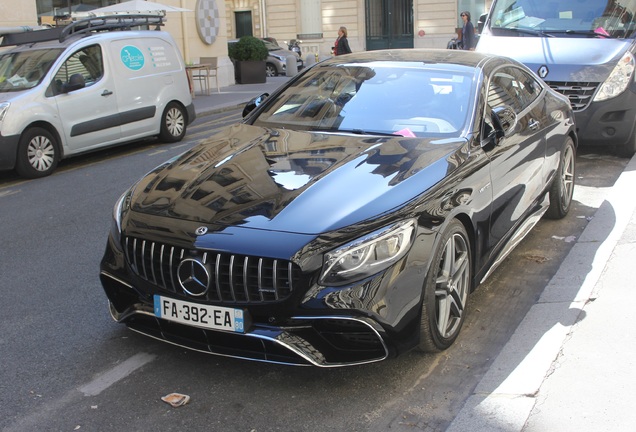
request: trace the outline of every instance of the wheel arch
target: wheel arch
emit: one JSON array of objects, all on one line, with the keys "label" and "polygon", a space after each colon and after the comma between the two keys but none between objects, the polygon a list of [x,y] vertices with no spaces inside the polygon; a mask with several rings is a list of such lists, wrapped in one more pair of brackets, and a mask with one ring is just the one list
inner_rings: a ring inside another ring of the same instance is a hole
[{"label": "wheel arch", "polygon": [[54,143],[57,145],[59,153],[59,161],[65,157],[65,148],[63,139],[56,127],[50,123],[45,121],[40,120],[31,123],[24,128],[20,135],[21,137],[29,129],[38,127],[46,130],[53,135],[56,142]]}]

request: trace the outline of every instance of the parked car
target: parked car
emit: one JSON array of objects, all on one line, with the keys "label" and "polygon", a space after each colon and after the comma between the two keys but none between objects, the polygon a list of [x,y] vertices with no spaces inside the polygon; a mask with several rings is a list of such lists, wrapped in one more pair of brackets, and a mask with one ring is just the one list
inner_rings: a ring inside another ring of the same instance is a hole
[{"label": "parked car", "polygon": [[330,367],[379,361],[415,348],[425,351],[445,350],[456,340],[465,319],[469,295],[495,268],[545,212],[551,218],[563,218],[570,210],[575,178],[576,133],[569,100],[549,88],[522,64],[506,58],[464,51],[413,49],[356,53],[326,60],[296,76],[273,94],[260,96],[247,104],[245,120],[201,141],[195,147],[157,167],[125,192],[117,202],[100,276],[114,319],[143,334],[203,352],[269,362]]},{"label": "parked car", "polygon": [[160,25],[163,16],[129,15],[78,20],[63,28],[32,30],[23,28],[1,28],[2,46],[13,46],[0,53],[0,170],[15,169],[21,176],[29,178],[42,177],[52,173],[61,159],[89,151],[146,137],[157,136],[168,142],[179,141],[185,136],[187,125],[194,121],[195,115],[184,64],[176,44],[168,33],[161,31],[121,31],[136,25]]},{"label": "parked car", "polygon": [[[268,50],[268,57],[266,60],[266,73],[268,77],[271,77],[279,75],[285,75],[286,73],[287,56],[292,55],[296,58],[297,70],[299,71],[304,68],[304,63],[301,57],[296,53],[283,48],[277,44],[276,39],[267,37],[269,38],[261,38],[264,42]],[[228,40],[228,46],[234,43],[238,42],[238,40]]]}]

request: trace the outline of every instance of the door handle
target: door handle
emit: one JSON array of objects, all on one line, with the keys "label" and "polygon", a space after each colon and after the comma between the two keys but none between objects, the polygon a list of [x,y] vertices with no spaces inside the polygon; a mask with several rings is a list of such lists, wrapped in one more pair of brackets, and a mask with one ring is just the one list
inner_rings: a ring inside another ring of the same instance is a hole
[{"label": "door handle", "polygon": [[540,124],[537,120],[531,119],[530,120],[528,123],[528,126],[533,130],[538,130],[540,125]]},{"label": "door handle", "polygon": [[101,95],[102,96],[109,96],[113,94],[113,92],[109,90],[104,90]]}]

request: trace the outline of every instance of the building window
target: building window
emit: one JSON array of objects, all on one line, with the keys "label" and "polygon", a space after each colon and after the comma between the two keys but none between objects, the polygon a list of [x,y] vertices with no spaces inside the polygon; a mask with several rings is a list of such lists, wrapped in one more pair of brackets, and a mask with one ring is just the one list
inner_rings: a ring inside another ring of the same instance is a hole
[{"label": "building window", "polygon": [[458,28],[463,28],[463,22],[459,14],[463,11],[469,11],[471,15],[471,21],[476,29],[479,16],[488,12],[485,0],[458,0],[458,14],[457,16]]},{"label": "building window", "polygon": [[322,8],[321,1],[317,0],[300,0],[300,31],[298,37],[301,39],[309,39],[318,37],[318,38],[322,37],[322,25],[321,10]]}]

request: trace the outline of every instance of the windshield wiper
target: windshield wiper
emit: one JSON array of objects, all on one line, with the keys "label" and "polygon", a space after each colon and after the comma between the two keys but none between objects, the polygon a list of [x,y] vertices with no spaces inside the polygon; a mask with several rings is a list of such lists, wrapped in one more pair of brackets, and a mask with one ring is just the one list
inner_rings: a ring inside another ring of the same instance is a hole
[{"label": "windshield wiper", "polygon": [[614,36],[610,36],[612,35],[597,32],[594,30],[553,30],[552,33],[564,33],[570,35],[570,34],[575,35],[580,35],[591,36],[601,38],[617,38]]},{"label": "windshield wiper", "polygon": [[526,28],[508,27],[494,27],[491,29],[504,30],[520,33],[527,34],[528,34],[536,36],[549,37],[555,37],[554,35],[541,30],[531,29]]}]

